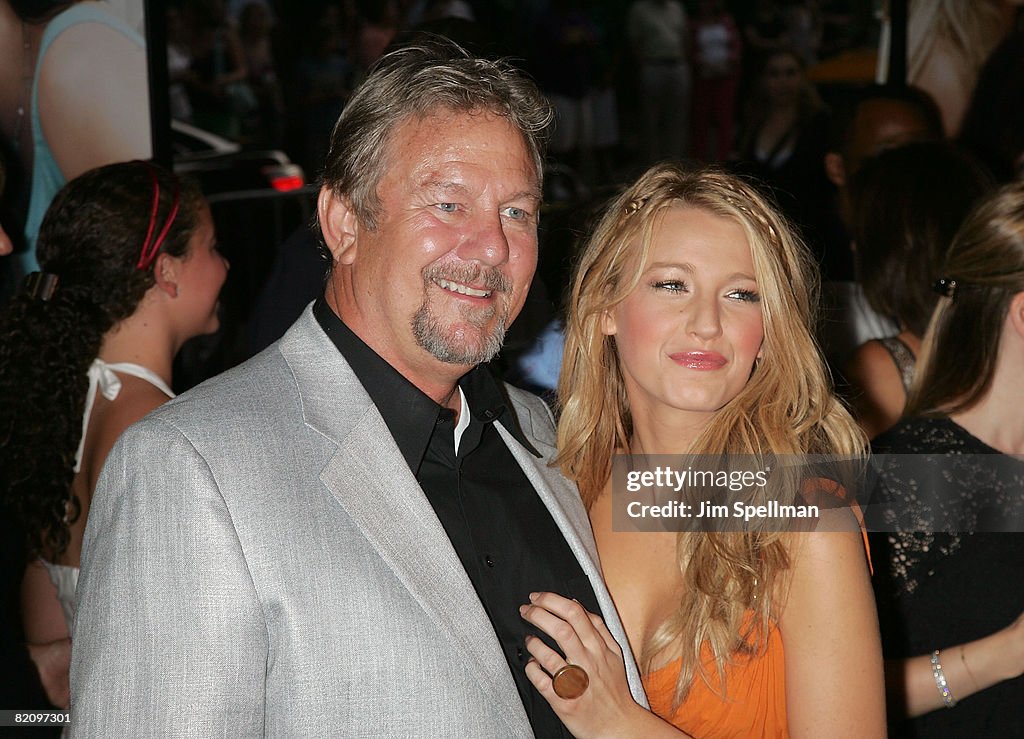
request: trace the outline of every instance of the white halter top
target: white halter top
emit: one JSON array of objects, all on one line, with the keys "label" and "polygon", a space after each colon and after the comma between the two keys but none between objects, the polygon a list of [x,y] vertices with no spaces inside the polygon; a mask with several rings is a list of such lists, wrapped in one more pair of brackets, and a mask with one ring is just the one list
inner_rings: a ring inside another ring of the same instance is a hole
[{"label": "white halter top", "polygon": [[82,432],[80,442],[75,455],[74,473],[79,471],[89,422],[98,389],[107,400],[113,401],[121,391],[122,383],[115,373],[120,373],[136,377],[150,383],[170,398],[174,398],[175,394],[158,375],[146,367],[132,363],[116,363],[108,364],[98,358],[91,363],[88,372],[89,383],[82,422]]},{"label": "white halter top", "polygon": [[[97,391],[101,392],[106,399],[113,401],[120,394],[122,383],[115,373],[121,373],[145,380],[160,390],[170,398],[176,397],[173,392],[160,377],[148,368],[132,363],[116,363],[108,364],[97,358],[92,363],[88,371],[89,382],[82,422],[82,435],[75,457],[74,472],[79,472],[86,434]],[[76,608],[76,592],[79,568],[57,564],[41,559],[57,591],[57,596],[62,608],[69,634],[72,633]]]}]

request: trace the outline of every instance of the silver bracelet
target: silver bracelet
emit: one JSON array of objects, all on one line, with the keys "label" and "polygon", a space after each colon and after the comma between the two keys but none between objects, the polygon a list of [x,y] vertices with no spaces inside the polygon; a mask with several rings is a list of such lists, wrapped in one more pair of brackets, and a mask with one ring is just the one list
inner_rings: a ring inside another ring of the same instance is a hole
[{"label": "silver bracelet", "polygon": [[940,651],[935,649],[930,658],[933,677],[937,688],[942,698],[943,703],[946,708],[952,708],[957,705],[957,701],[952,694],[950,690],[940,662]]}]

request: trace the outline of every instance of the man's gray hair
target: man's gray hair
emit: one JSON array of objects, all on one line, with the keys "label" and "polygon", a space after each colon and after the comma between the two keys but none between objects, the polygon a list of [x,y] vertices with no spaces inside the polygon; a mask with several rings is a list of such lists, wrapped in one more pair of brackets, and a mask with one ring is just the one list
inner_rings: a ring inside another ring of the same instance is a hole
[{"label": "man's gray hair", "polygon": [[348,200],[360,222],[369,229],[375,229],[381,206],[376,189],[388,164],[387,157],[391,136],[395,129],[411,117],[423,118],[437,111],[484,112],[505,117],[521,134],[534,162],[538,179],[542,177],[547,130],[553,118],[552,107],[531,79],[507,61],[475,58],[459,45],[440,37],[431,37],[387,53],[371,67],[369,75],[350,98],[333,130],[322,183],[337,195]]}]

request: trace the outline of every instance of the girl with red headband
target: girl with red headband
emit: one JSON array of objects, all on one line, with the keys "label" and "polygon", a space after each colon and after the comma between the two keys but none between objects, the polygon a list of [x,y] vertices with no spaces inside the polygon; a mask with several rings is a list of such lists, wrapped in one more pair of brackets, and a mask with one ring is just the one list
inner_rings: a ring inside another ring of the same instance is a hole
[{"label": "girl with red headband", "polygon": [[[23,291],[12,299],[0,320],[0,462],[1,493],[23,527],[34,562],[27,568],[21,592],[25,634],[30,647],[49,645],[48,655],[70,654],[52,647],[70,643],[80,551],[92,494],[108,452],[123,429],[175,395],[171,389],[172,360],[187,339],[218,329],[217,301],[229,264],[217,251],[210,211],[198,189],[150,163],[136,161],[93,169],[68,183],[55,198],[40,228],[38,256],[43,271],[28,275]],[[66,659],[38,665],[52,703],[62,708],[68,704]]]}]

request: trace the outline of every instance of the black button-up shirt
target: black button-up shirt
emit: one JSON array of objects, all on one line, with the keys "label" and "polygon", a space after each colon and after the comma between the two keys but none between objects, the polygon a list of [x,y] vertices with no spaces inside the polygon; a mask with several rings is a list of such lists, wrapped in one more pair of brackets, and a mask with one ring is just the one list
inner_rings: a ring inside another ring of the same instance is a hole
[{"label": "black button-up shirt", "polygon": [[550,514],[494,426],[497,420],[533,455],[540,456],[522,432],[500,384],[483,364],[473,369],[458,382],[471,412],[456,454],[454,441],[455,413],[430,399],[356,336],[321,298],[314,306],[314,316],[347,361],[377,407],[403,455],[447,533],[493,625],[535,734],[539,737],[566,737],[570,734],[526,677],[524,667],[530,656],[523,644],[528,633],[547,638],[520,618],[519,607],[528,602],[529,592],[550,591],[574,598],[592,612],[600,613],[591,585]]}]

